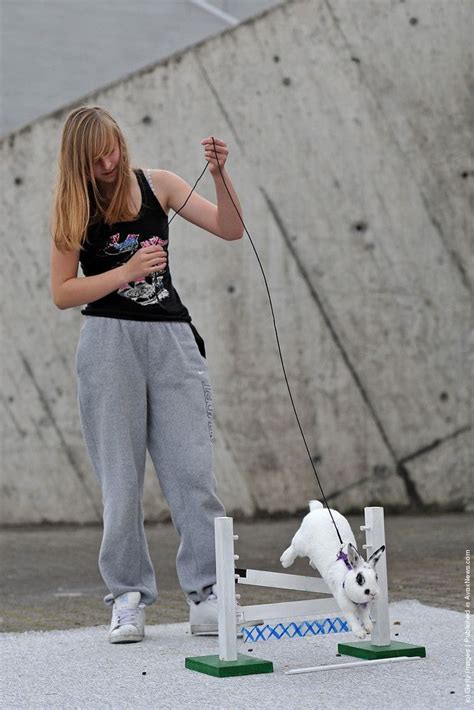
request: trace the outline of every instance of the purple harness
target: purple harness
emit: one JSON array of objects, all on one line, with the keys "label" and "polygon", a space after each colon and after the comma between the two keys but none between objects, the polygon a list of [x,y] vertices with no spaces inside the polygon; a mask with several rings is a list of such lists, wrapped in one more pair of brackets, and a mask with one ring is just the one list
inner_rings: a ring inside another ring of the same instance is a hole
[{"label": "purple harness", "polygon": [[341,550],[343,549],[341,549],[338,554],[336,559],[342,559],[349,571],[350,570],[353,569],[348,560],[348,555]]}]

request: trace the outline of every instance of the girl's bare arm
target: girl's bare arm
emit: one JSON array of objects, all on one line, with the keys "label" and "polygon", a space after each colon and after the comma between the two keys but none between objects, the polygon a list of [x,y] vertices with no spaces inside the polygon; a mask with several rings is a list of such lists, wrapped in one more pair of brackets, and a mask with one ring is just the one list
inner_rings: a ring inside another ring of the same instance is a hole
[{"label": "girl's bare arm", "polygon": [[61,310],[89,303],[97,300],[117,289],[128,280],[124,269],[125,264],[100,274],[87,277],[77,277],[79,261],[79,251],[61,252],[52,241],[51,252],[50,276],[51,282],[51,293],[54,304]]},{"label": "girl's bare arm", "polygon": [[51,290],[54,303],[61,310],[95,301],[116,290],[122,285],[129,282],[144,278],[155,272],[161,272],[166,269],[167,259],[167,253],[162,245],[141,246],[130,259],[121,265],[98,275],[78,278],[79,251],[70,250],[64,253],[58,250],[53,240],[51,250]]}]

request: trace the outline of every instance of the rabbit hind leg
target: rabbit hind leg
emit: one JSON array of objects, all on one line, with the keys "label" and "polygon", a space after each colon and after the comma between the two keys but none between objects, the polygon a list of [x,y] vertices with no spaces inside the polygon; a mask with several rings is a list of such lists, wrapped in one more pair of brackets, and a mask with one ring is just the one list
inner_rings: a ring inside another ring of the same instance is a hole
[{"label": "rabbit hind leg", "polygon": [[283,553],[280,558],[280,562],[285,569],[293,564],[298,555],[293,545],[290,545]]}]

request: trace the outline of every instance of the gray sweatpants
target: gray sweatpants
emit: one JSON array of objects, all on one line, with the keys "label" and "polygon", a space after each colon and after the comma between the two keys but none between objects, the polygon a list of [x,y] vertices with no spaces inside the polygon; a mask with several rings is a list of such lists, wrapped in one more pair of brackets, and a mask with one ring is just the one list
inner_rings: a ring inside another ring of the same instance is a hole
[{"label": "gray sweatpants", "polygon": [[206,599],[216,579],[214,536],[214,517],[226,515],[224,506],[217,494],[217,484],[213,468],[213,420],[212,393],[206,360],[200,353],[189,323],[178,321],[137,321],[87,315],[81,329],[76,352],[80,421],[87,451],[102,491],[103,515],[103,535],[99,555],[99,570],[109,591],[103,603],[111,605],[115,597],[127,591],[140,591],[144,603],[148,605],[157,600],[157,586],[144,529],[142,501],[146,454],[148,448],[164,496],[169,506],[173,524],[180,537],[176,566],[179,583],[184,593],[194,601]]}]

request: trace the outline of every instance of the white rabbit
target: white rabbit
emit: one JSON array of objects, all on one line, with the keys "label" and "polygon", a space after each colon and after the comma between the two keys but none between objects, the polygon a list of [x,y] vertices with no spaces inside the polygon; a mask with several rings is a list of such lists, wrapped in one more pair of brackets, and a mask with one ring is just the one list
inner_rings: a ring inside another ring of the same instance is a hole
[{"label": "white rabbit", "polygon": [[367,562],[357,552],[355,539],[350,526],[346,518],[331,508],[332,515],[343,541],[342,547],[328,510],[318,501],[312,500],[309,505],[310,511],[304,518],[290,545],[282,554],[280,560],[283,567],[290,567],[297,557],[308,557],[310,566],[319,571],[345,616],[354,634],[362,639],[372,632],[373,624],[369,612],[369,604],[379,595],[378,577],[375,570],[375,566],[384,550],[385,544],[375,550]]}]

